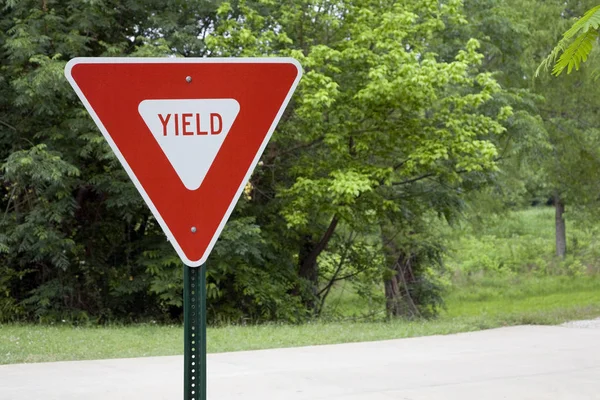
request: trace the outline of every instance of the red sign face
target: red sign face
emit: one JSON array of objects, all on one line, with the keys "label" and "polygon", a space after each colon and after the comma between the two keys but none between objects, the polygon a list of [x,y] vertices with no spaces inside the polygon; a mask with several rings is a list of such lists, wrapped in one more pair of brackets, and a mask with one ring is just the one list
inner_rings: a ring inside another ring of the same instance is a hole
[{"label": "red sign face", "polygon": [[68,63],[65,70],[67,78],[127,172],[184,263],[190,266],[199,266],[205,262],[259,159],[300,79],[302,71],[297,60],[285,58],[249,59],[137,58],[75,58]]}]

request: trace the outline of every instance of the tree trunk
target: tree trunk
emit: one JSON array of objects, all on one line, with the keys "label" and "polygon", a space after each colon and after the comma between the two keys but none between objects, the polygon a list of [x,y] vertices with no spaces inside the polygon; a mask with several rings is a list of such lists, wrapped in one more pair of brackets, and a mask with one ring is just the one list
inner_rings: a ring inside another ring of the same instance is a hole
[{"label": "tree trunk", "polygon": [[402,252],[398,257],[392,268],[393,272],[392,276],[384,282],[386,302],[386,309],[388,317],[414,317],[419,315],[418,309],[410,293],[409,286],[415,279],[411,266],[414,261],[413,255]]},{"label": "tree trunk", "polygon": [[563,201],[556,192],[554,196],[555,216],[555,227],[556,249],[556,255],[561,258],[564,258],[566,254],[566,227],[564,217],[565,206]]},{"label": "tree trunk", "polygon": [[310,283],[310,291],[309,296],[304,298],[304,303],[307,308],[316,312],[318,303],[318,267],[317,260],[322,251],[324,251],[327,245],[334,233],[338,223],[338,219],[335,215],[331,221],[328,228],[319,241],[315,243],[310,235],[305,236],[302,246],[299,252],[299,268],[298,273],[299,277],[304,279]]}]

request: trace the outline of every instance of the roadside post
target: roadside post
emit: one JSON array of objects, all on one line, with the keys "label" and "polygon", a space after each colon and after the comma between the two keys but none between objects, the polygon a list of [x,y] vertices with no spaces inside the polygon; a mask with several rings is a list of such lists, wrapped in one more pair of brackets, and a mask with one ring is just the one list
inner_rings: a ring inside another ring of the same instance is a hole
[{"label": "roadside post", "polygon": [[296,60],[289,58],[75,58],[68,62],[65,71],[66,77],[120,162],[184,264],[184,400],[206,400],[206,261],[258,162],[302,75],[302,68]]},{"label": "roadside post", "polygon": [[206,400],[206,263],[197,268],[184,265],[184,400],[192,400],[197,399],[202,400]]}]

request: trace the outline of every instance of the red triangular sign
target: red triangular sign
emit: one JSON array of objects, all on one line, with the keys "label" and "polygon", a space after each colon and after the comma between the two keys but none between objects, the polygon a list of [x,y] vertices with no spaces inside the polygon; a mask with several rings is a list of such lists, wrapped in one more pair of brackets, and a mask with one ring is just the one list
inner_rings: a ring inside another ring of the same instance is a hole
[{"label": "red triangular sign", "polygon": [[198,266],[205,262],[245,186],[297,85],[302,73],[299,63],[293,59],[283,58],[249,59],[135,58],[75,58],[66,65],[65,75],[134,183],[184,263],[190,266]]}]

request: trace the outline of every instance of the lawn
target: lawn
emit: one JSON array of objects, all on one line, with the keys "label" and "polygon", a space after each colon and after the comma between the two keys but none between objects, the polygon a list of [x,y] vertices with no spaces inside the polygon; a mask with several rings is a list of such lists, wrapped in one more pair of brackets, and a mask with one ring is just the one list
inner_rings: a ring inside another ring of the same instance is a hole
[{"label": "lawn", "polygon": [[[520,324],[558,324],[569,320],[591,318],[600,316],[600,278],[579,277],[570,279],[554,278],[540,279],[533,284],[525,282],[520,285],[507,282],[507,295],[495,295],[486,290],[457,291],[448,295],[447,308],[437,320],[425,321],[360,322],[354,321],[313,323],[298,325],[227,326],[208,329],[208,352],[219,352],[391,339],[430,335],[447,334]],[[173,355],[183,353],[183,329],[179,326],[164,326],[151,324],[130,326],[74,327],[66,325],[0,325],[0,364],[31,362]],[[536,286],[544,289],[534,293],[529,292]],[[496,287],[496,293],[504,293]]]}]

